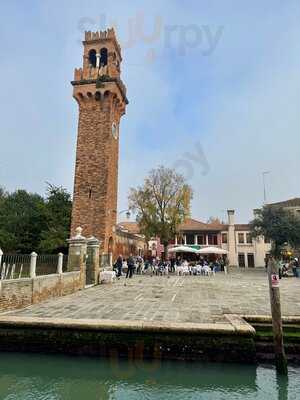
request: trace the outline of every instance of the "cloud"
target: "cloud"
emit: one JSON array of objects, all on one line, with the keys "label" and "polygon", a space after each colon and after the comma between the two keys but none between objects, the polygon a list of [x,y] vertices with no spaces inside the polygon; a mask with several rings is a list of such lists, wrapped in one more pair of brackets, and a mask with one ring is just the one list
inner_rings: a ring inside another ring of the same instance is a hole
[{"label": "cloud", "polygon": [[[119,187],[119,208],[126,209],[128,187],[140,184],[150,169],[161,164],[172,166],[187,153],[194,154],[200,144],[210,168],[204,175],[202,162],[192,161],[193,172],[189,180],[194,189],[193,213],[195,217],[205,219],[212,215],[223,217],[225,208],[237,208],[239,221],[247,221],[251,216],[251,210],[261,204],[263,198],[262,171],[271,170],[267,180],[268,200],[280,200],[298,195],[299,123],[298,119],[300,50],[298,42],[300,5],[295,2],[266,1],[263,5],[258,0],[247,4],[229,0],[225,5],[215,1],[191,2],[189,7],[178,1],[167,1],[158,3],[134,1],[126,2],[91,1],[87,4],[74,0],[71,8],[68,1],[61,0],[58,8],[54,1],[33,2],[37,7],[22,9],[8,3],[3,7],[1,32],[3,39],[3,57],[0,63],[0,73],[3,78],[1,96],[2,111],[1,116],[0,183],[11,189],[22,187],[43,193],[46,180],[58,184],[62,184],[72,191],[78,113],[77,106],[71,96],[71,83],[74,68],[81,65],[82,49],[80,43],[82,28],[103,23],[101,16],[105,15],[108,24],[112,19],[117,23],[122,42],[128,39],[129,22],[138,15],[144,14],[144,34],[149,37],[154,31],[154,24],[158,16],[163,22],[158,40],[149,41],[138,38],[135,44],[123,51],[122,77],[128,88],[129,106],[121,124]],[[166,28],[179,25],[185,32],[192,26],[208,26],[213,33],[221,26],[222,34],[214,51],[208,56],[203,55],[203,40],[180,53],[180,29],[172,39],[172,46],[166,46]]]}]

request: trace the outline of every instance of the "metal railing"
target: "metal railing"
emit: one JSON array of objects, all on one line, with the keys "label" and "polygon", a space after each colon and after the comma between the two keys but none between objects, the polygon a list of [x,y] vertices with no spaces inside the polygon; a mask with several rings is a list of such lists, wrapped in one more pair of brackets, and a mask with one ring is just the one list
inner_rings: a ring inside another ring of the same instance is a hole
[{"label": "metal railing", "polygon": [[[55,274],[57,273],[57,269],[59,256],[57,255],[38,255],[37,258],[36,271],[36,275],[39,276],[44,275]],[[65,272],[67,267],[68,256],[64,255],[63,258],[63,272]]]},{"label": "metal railing", "polygon": [[[35,258],[34,263],[35,265],[34,276],[40,276],[45,275],[54,274],[58,273],[58,267],[59,255],[37,255],[34,253],[30,254],[0,254],[0,280],[8,279],[12,279],[29,278],[32,273],[31,267],[33,257]],[[68,256],[64,255],[62,258],[62,272],[66,272],[68,260]]]},{"label": "metal railing", "polygon": [[30,255],[26,255],[12,254],[14,255],[7,254],[3,254],[2,259],[0,273],[1,280],[6,279],[14,279],[24,277],[29,277],[29,274],[31,257]]}]

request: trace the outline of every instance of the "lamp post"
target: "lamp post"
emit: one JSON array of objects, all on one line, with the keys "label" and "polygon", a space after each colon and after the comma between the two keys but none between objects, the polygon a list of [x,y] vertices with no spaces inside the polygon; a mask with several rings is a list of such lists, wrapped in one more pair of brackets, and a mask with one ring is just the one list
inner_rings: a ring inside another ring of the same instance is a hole
[{"label": "lamp post", "polygon": [[126,213],[127,220],[128,219],[129,219],[131,215],[130,211],[128,210],[130,209],[126,209],[124,210],[123,210],[119,212],[118,211],[118,215],[120,215],[124,213]]},{"label": "lamp post", "polygon": [[270,171],[264,171],[263,173],[262,171],[263,183],[264,199],[264,205],[265,205],[267,200],[266,191],[266,184],[265,179],[266,175],[270,174]]}]

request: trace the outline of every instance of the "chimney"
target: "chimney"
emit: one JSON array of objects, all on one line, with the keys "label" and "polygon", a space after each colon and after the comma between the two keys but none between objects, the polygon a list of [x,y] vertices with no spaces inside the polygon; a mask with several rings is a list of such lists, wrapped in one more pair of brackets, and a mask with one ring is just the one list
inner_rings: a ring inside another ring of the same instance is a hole
[{"label": "chimney", "polygon": [[228,224],[232,226],[233,224],[234,226],[234,220],[235,210],[227,210],[228,218]]}]

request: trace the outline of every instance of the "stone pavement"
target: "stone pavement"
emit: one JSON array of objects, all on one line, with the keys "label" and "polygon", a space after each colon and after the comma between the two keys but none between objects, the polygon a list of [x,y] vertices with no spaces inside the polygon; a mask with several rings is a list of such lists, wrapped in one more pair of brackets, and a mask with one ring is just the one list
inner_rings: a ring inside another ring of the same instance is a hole
[{"label": "stone pavement", "polygon": [[[187,322],[200,323],[222,323],[225,319],[224,314],[261,315],[270,314],[269,295],[267,277],[264,271],[239,271],[226,275],[219,273],[212,277],[198,276],[188,276],[184,277],[172,276],[168,277],[164,276],[135,276],[130,280],[125,280],[124,276],[114,284],[93,287],[68,296],[54,299],[19,310],[12,311],[4,314],[27,317],[48,318],[98,319],[119,320],[166,321],[183,323]],[[281,286],[282,312],[284,316],[295,315],[300,315],[300,279],[292,278],[281,279]]]}]

